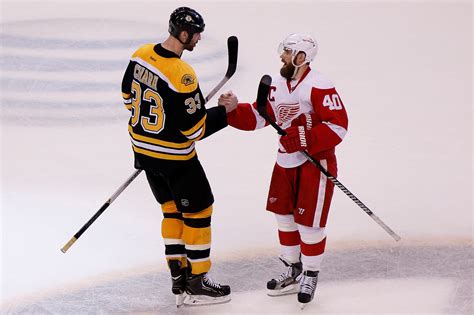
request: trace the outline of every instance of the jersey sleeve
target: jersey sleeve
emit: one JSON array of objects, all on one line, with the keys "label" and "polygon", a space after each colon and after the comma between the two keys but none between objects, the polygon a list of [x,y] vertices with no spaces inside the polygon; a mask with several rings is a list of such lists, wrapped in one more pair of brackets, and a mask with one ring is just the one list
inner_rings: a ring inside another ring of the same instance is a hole
[{"label": "jersey sleeve", "polygon": [[226,114],[226,110],[224,106],[216,106],[206,110],[206,114],[205,131],[204,136],[201,138],[203,139],[228,126],[227,118]]},{"label": "jersey sleeve", "polygon": [[225,107],[221,106],[218,106],[207,109],[205,107],[205,101],[199,88],[197,90],[191,93],[182,94],[180,97],[184,104],[182,116],[183,118],[180,127],[180,132],[192,141],[197,141],[205,138],[224,128],[228,125],[227,120]]},{"label": "jersey sleeve", "polygon": [[177,93],[176,101],[178,109],[181,112],[180,115],[179,129],[182,134],[192,141],[198,141],[205,135],[207,112],[205,106],[205,100],[198,85],[195,90],[191,92],[181,93]]},{"label": "jersey sleeve", "polygon": [[320,123],[316,124],[311,130],[311,134],[314,142],[309,151],[310,154],[315,154],[324,151],[332,149],[344,139],[348,126],[348,119],[345,107],[339,95],[334,87],[325,89],[313,87],[311,93],[311,101],[316,115]]},{"label": "jersey sleeve", "polygon": [[133,63],[134,62],[130,61],[124,74],[122,82],[122,96],[124,104],[125,107],[129,110],[131,110],[132,104],[131,87],[133,79]]},{"label": "jersey sleeve", "polygon": [[[268,125],[268,122],[259,114],[257,110],[257,105],[255,101],[253,104],[245,103],[239,103],[236,109],[229,113],[227,113],[227,118],[229,125],[237,129],[249,131],[260,129]],[[269,101],[267,101],[266,108],[267,108],[267,112],[272,120],[276,119],[273,110],[271,106]]]}]

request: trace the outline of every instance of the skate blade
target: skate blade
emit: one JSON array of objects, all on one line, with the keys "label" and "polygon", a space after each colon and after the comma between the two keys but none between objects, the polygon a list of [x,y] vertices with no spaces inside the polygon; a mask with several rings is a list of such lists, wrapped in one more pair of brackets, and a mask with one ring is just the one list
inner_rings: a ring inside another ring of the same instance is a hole
[{"label": "skate blade", "polygon": [[183,306],[184,302],[184,292],[183,294],[179,294],[175,295],[176,303],[176,307],[179,308],[182,306]]},{"label": "skate blade", "polygon": [[218,297],[213,297],[202,295],[186,295],[184,299],[184,303],[183,304],[187,306],[200,306],[204,305],[221,304],[228,303],[231,299],[230,295]]},{"label": "skate blade", "polygon": [[290,285],[278,290],[273,290],[267,289],[267,295],[273,297],[288,295],[298,293],[299,289],[297,285],[293,284],[291,285]]}]

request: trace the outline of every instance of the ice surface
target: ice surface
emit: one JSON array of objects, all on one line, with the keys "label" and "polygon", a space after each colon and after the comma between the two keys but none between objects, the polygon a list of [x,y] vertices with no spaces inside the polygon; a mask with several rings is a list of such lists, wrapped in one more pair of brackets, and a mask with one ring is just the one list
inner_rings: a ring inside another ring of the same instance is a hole
[{"label": "ice surface", "polygon": [[[389,248],[357,248],[341,250],[329,250],[323,266],[317,290],[316,302],[307,306],[303,312],[322,314],[338,313],[351,314],[378,314],[391,313],[430,314],[443,313],[468,314],[472,308],[472,285],[470,277],[465,277],[472,273],[472,255],[466,255],[470,248],[465,246],[446,246],[440,247],[420,246],[415,248],[407,247],[389,246]],[[265,250],[261,252],[225,260],[219,259],[212,273],[216,280],[230,284],[232,288],[232,301],[227,304],[204,307],[187,307],[177,310],[170,289],[170,277],[167,271],[157,269],[136,271],[82,284],[81,288],[65,288],[49,293],[47,298],[35,296],[16,304],[9,304],[4,310],[13,313],[29,313],[33,312],[58,314],[69,313],[114,313],[125,312],[148,313],[170,313],[203,314],[212,313],[253,314],[257,313],[276,314],[295,314],[300,310],[295,295],[276,297],[266,296],[265,282],[281,273],[283,264],[270,255],[272,251]]]},{"label": "ice surface", "polygon": [[[333,80],[348,110],[350,121],[348,136],[338,149],[340,180],[404,239],[397,244],[344,194],[336,190],[328,224],[328,255],[323,265],[316,303],[304,311],[313,313],[472,313],[472,37],[472,2],[333,2],[193,2],[184,2],[203,13],[207,29],[194,52],[183,55],[195,68],[205,95],[225,73],[227,59],[225,45],[227,36],[238,35],[240,42],[238,70],[222,91],[232,89],[242,101],[254,101],[259,78],[265,73],[276,74],[281,64],[276,52],[277,43],[290,32],[308,32],[317,38],[321,47],[314,66]],[[175,312],[165,265],[160,229],[161,215],[143,176],[138,177],[65,255],[58,251],[133,172],[131,150],[126,127],[128,113],[121,104],[120,82],[129,57],[140,43],[157,42],[165,36],[168,15],[178,4],[174,2],[74,2],[34,2],[2,2],[0,31],[1,111],[1,290],[2,312],[47,313],[135,312],[164,313]],[[280,272],[274,217],[263,210],[275,154],[276,134],[270,127],[250,134],[228,128],[196,146],[216,196],[213,220],[213,274],[217,280],[231,282],[234,294],[232,303],[213,307],[181,310],[185,313],[258,313],[294,313],[294,297],[269,299],[262,290],[266,281]]]}]

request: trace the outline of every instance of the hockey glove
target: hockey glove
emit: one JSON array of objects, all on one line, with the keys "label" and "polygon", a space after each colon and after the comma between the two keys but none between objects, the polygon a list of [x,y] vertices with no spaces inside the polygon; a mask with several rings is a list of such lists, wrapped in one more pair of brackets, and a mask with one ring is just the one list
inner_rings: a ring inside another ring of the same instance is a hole
[{"label": "hockey glove", "polygon": [[285,130],[288,135],[280,137],[280,142],[283,147],[287,153],[292,153],[308,149],[311,142],[311,133],[303,126],[292,126]]},{"label": "hockey glove", "polygon": [[313,116],[315,116],[315,114],[303,113],[305,114],[300,114],[298,117],[294,118],[291,122],[291,126],[305,126],[307,130],[311,130],[313,126],[313,120],[314,122]]}]

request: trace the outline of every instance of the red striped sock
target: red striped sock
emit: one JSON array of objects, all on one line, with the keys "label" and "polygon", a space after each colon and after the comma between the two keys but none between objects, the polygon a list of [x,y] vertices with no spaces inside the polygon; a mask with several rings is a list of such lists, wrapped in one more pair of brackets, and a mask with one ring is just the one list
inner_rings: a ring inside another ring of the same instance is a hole
[{"label": "red striped sock", "polygon": [[303,255],[308,256],[318,256],[324,253],[326,244],[326,238],[324,238],[321,242],[314,244],[307,244],[303,242],[301,242],[301,251]]},{"label": "red striped sock", "polygon": [[300,235],[298,230],[292,231],[284,231],[278,230],[279,240],[280,240],[280,244],[286,246],[295,246],[300,245]]}]

